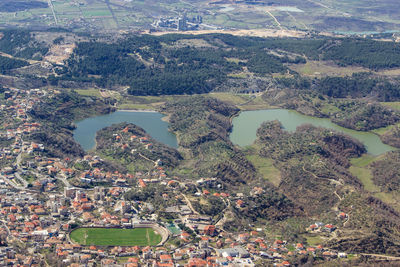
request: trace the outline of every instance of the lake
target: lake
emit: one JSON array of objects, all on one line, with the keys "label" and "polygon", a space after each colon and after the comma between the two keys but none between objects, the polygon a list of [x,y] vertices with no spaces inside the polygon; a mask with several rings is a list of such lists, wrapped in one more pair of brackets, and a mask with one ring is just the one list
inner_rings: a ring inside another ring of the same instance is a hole
[{"label": "lake", "polygon": [[331,129],[340,132],[344,133],[360,141],[366,146],[368,153],[375,155],[379,155],[396,149],[383,143],[377,135],[370,132],[362,132],[344,128],[333,123],[328,119],[317,118],[303,115],[295,111],[283,109],[270,109],[268,110],[247,111],[241,112],[238,116],[233,119],[233,129],[230,138],[233,143],[240,146],[245,146],[250,145],[256,140],[256,132],[262,123],[263,122],[268,121],[279,120],[286,131],[295,131],[297,127],[303,124],[311,124],[315,126]]},{"label": "lake", "polygon": [[85,119],[76,123],[77,128],[74,131],[74,138],[82,147],[86,151],[95,148],[95,140],[96,132],[103,128],[122,122],[132,123],[143,128],[148,134],[156,140],[171,147],[178,148],[176,136],[172,133],[168,131],[168,123],[162,120],[164,116],[163,114],[156,112],[143,112],[121,111],[117,111],[106,115],[102,115]]}]

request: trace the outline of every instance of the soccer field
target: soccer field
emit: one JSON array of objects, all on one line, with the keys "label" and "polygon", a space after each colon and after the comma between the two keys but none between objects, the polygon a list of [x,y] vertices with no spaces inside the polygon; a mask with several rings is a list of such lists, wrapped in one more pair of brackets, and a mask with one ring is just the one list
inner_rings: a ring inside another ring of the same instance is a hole
[{"label": "soccer field", "polygon": [[151,228],[120,229],[112,228],[80,228],[71,232],[70,235],[71,240],[82,245],[114,246],[146,246],[148,245],[153,246],[158,244],[161,240],[161,236],[157,233]]}]

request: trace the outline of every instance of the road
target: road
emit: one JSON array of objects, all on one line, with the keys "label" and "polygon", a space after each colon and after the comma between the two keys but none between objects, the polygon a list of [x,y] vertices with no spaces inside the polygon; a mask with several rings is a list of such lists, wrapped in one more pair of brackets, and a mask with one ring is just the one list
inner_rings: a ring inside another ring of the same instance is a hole
[{"label": "road", "polygon": [[189,200],[185,194],[181,194],[184,198],[187,203],[187,204],[193,213],[199,215],[199,214],[193,207],[190,200]]},{"label": "road", "polygon": [[15,177],[23,186],[25,189],[28,185],[28,182],[20,176],[21,175],[17,172],[16,174],[15,172]]},{"label": "road", "polygon": [[[62,176],[55,176],[54,178],[61,181],[62,182],[63,182],[66,187],[73,187],[75,186],[71,186],[71,185],[67,179],[67,177],[63,174],[60,175]],[[40,178],[45,178],[42,174],[35,172],[31,172],[39,178],[42,177]]]},{"label": "road", "polygon": [[217,223],[214,224],[217,226],[221,226],[222,231],[223,230],[222,227],[226,221],[227,220],[226,213],[231,206],[231,202],[228,198],[227,201],[228,203],[226,207],[223,211],[222,210],[223,216]]},{"label": "road", "polygon": [[20,176],[19,172],[22,172],[21,164],[22,158],[22,153],[19,153],[17,157],[16,158],[17,172],[15,174],[16,179],[22,184],[25,189],[28,185],[28,182]]},{"label": "road", "polygon": [[109,0],[105,0],[105,2],[112,16],[114,21],[115,21],[117,28],[118,29],[120,28],[119,23],[112,8],[111,8]]},{"label": "road", "polygon": [[52,0],[48,0],[48,4],[51,9],[54,19],[56,25],[58,25],[58,23],[57,18],[55,13],[53,3],[52,5]]},{"label": "road", "polygon": [[66,187],[74,187],[72,186],[71,185],[67,179],[67,177],[63,174],[61,174],[61,177],[56,177],[56,179],[61,180],[64,184]]},{"label": "road", "polygon": [[7,232],[10,237],[14,237],[11,235],[11,232],[8,226],[7,227],[7,222],[4,220],[0,220],[1,223],[2,221],[2,223],[5,228]]},{"label": "road", "polygon": [[2,175],[0,175],[0,179],[1,178],[7,183],[14,188],[18,190],[25,190],[25,187],[24,187],[17,185],[12,181],[6,177]]},{"label": "road", "polygon": [[283,29],[282,25],[280,23],[276,18],[270,11],[266,10],[265,12],[271,17],[273,18],[277,25],[281,30]]},{"label": "road", "polygon": [[24,61],[29,63],[30,64],[39,64],[42,62],[40,61],[30,59],[26,59],[12,56],[12,55],[2,52],[0,52],[0,56],[1,56],[14,59]]},{"label": "road", "polygon": [[299,22],[290,12],[286,11],[287,15],[298,24],[302,24],[303,27],[307,30],[309,30],[309,27],[305,24],[303,22]]},{"label": "road", "polygon": [[400,257],[385,255],[377,254],[361,253],[359,254],[361,255],[374,257],[383,258],[386,260],[393,260],[397,261],[400,260]]}]

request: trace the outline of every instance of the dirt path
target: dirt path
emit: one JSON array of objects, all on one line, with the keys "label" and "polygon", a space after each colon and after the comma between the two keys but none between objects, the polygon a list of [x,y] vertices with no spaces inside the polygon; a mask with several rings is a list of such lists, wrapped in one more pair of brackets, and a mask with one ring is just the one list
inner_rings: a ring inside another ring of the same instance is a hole
[{"label": "dirt path", "polygon": [[343,226],[344,228],[349,221],[350,219],[350,214],[347,214],[347,218],[345,222],[344,221]]},{"label": "dirt path", "polygon": [[9,54],[2,52],[0,52],[0,56],[1,56],[13,59],[24,61],[30,63],[28,64],[32,64],[41,63],[41,61],[27,59],[15,57]]},{"label": "dirt path", "polygon": [[337,10],[326,5],[319,2],[318,2],[311,0],[306,0],[309,2],[324,8],[339,14],[343,16],[350,17],[348,16],[352,16],[350,14]]},{"label": "dirt path", "polygon": [[55,25],[58,25],[58,21],[55,13],[54,7],[52,1],[53,0],[48,0],[48,4],[51,9],[54,19],[55,23]]},{"label": "dirt path", "polygon": [[340,197],[340,196],[337,192],[337,190],[335,190],[334,194],[338,197],[339,201],[342,201],[342,197]]},{"label": "dirt path", "polygon": [[114,21],[115,21],[117,28],[118,29],[120,28],[119,21],[118,23],[117,17],[116,17],[114,12],[110,5],[110,1],[109,0],[105,0],[106,6],[107,4],[108,9],[110,12]]},{"label": "dirt path", "polygon": [[[334,184],[339,185],[343,185],[342,182],[332,179],[329,178],[319,177],[310,171],[306,170],[304,164],[302,167],[303,171],[304,171],[310,174],[315,178],[320,179],[327,180]],[[338,196],[340,200],[342,199]]]},{"label": "dirt path", "polygon": [[[204,34],[214,34],[216,33],[229,34],[237,36],[244,36],[265,37],[263,38],[270,37],[295,37],[299,38],[307,36],[305,35],[307,34],[303,31],[290,30],[280,29],[254,29],[248,30],[243,29],[239,30],[204,30],[190,31],[186,31],[185,34],[199,35]],[[164,31],[160,32],[154,32],[150,35],[159,36],[167,34],[176,33],[176,31]]]},{"label": "dirt path", "polygon": [[192,212],[195,214],[199,215],[199,214],[193,207],[190,200],[189,200],[185,194],[181,194],[184,198]]},{"label": "dirt path", "polygon": [[381,258],[383,258],[387,260],[400,260],[400,257],[386,255],[376,254],[360,253],[360,255],[369,256]]},{"label": "dirt path", "polygon": [[138,153],[138,155],[147,160],[152,162],[152,163],[156,165],[156,162],[148,158],[140,153]]},{"label": "dirt path", "polygon": [[216,226],[220,226],[222,227],[224,223],[225,223],[227,219],[226,212],[230,207],[231,206],[231,202],[228,198],[227,202],[228,200],[228,204],[226,208],[222,211],[223,215],[223,217],[216,223],[215,224]]},{"label": "dirt path", "polygon": [[281,30],[283,30],[283,28],[281,24],[280,23],[276,18],[270,11],[266,10],[265,11],[269,16],[273,18],[273,19]]},{"label": "dirt path", "polygon": [[309,27],[305,24],[302,22],[298,21],[295,17],[296,16],[293,16],[290,12],[286,11],[287,15],[294,20],[297,24],[301,24],[306,30],[309,30]]}]

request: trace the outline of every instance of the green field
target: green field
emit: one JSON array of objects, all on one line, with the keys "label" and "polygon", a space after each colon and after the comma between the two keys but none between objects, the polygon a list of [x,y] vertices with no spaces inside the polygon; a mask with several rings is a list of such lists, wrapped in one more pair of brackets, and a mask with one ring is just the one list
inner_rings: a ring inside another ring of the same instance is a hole
[{"label": "green field", "polygon": [[151,228],[120,229],[112,228],[80,228],[71,232],[70,235],[71,240],[79,244],[84,245],[112,246],[153,246],[158,244],[161,240],[161,236],[157,233]]},{"label": "green field", "polygon": [[276,186],[279,186],[281,179],[281,174],[279,170],[273,165],[273,160],[269,158],[265,158],[256,154],[254,155],[249,155],[245,157],[254,165],[258,172],[259,173],[263,176],[263,178],[269,181]]},{"label": "green field", "polygon": [[[59,26],[69,26],[73,24],[74,29],[87,30],[89,23],[89,28],[103,29],[108,30],[138,28],[148,29],[151,24],[161,16],[175,17],[180,13],[186,13],[190,18],[202,15],[204,29],[226,28],[231,29],[269,29],[333,31],[348,34],[371,34],[375,32],[387,31],[391,32],[400,30],[400,19],[398,15],[399,2],[392,0],[364,0],[360,8],[360,1],[339,0],[335,1],[330,0],[308,1],[296,1],[288,6],[280,0],[272,6],[266,6],[262,3],[256,3],[252,6],[238,3],[211,3],[207,0],[189,1],[171,1],[167,0],[153,1],[134,0],[130,1],[111,0],[107,1],[99,0],[70,1],[66,0],[51,0]],[[0,25],[5,26],[25,26],[30,25],[41,26],[56,25],[50,8],[35,7],[35,5],[29,5],[25,8],[19,8],[18,1],[7,0],[8,7],[14,2],[17,11],[0,9]],[[312,73],[320,71],[307,68],[304,70]]]}]

